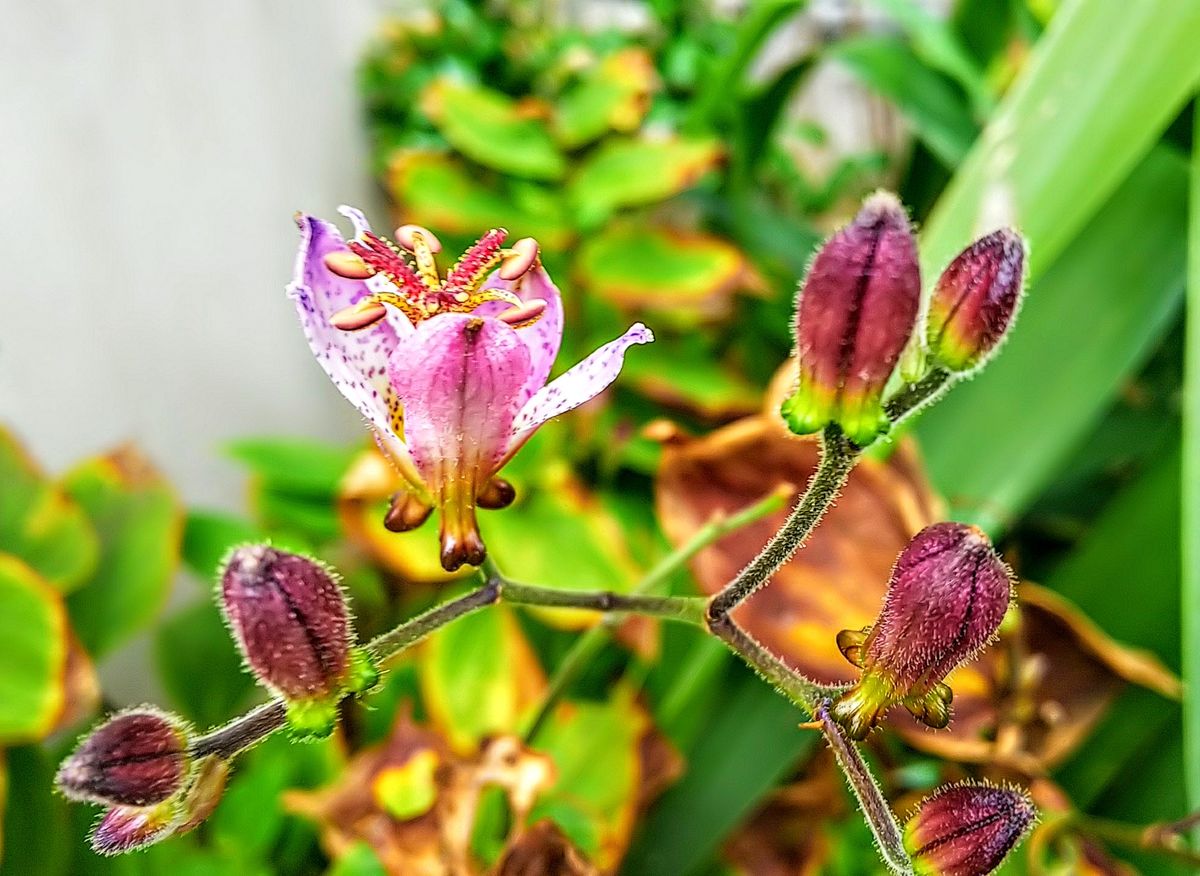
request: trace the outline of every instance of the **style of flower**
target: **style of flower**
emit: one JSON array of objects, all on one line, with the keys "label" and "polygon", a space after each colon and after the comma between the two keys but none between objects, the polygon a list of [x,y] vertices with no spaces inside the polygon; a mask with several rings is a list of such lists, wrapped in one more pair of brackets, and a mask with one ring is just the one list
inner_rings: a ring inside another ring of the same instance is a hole
[{"label": "style of flower", "polygon": [[407,491],[394,501],[388,527],[405,530],[422,524],[435,506],[440,512],[441,563],[447,571],[482,563],[487,552],[477,528],[476,507],[501,507],[512,500],[512,489],[496,474],[543,423],[590,400],[616,380],[628,347],[653,341],[653,334],[640,322],[547,384],[563,335],[561,295],[540,263],[536,241],[526,237],[505,249],[506,231],[494,228],[467,250],[443,278],[434,259],[442,245],[429,230],[410,224],[397,229],[395,243],[374,234],[361,212],[344,206],[339,211],[353,223],[355,236],[347,242],[333,225],[305,214],[297,217],[302,236],[293,281],[288,287],[313,353],[340,391],[368,421],[380,446],[405,480]]}]

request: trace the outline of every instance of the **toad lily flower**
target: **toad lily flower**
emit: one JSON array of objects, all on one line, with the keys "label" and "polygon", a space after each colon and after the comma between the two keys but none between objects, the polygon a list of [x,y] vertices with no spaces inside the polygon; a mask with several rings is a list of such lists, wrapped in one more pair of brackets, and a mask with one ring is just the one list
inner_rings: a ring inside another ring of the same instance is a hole
[{"label": "toad lily flower", "polygon": [[293,282],[288,287],[313,353],[340,391],[368,421],[380,446],[406,482],[407,492],[396,498],[386,520],[390,529],[410,529],[421,524],[436,506],[441,512],[441,563],[447,571],[482,562],[487,553],[477,529],[476,507],[504,507],[514,493],[496,474],[543,423],[590,400],[616,380],[628,346],[652,342],[653,334],[639,322],[550,383],[546,382],[562,341],[563,313],[559,292],[540,263],[536,242],[527,237],[504,249],[505,230],[490,230],[441,277],[435,259],[441,243],[427,229],[406,224],[397,230],[395,244],[373,234],[361,212],[344,206],[339,211],[352,222],[356,235],[346,242],[335,226],[309,215],[297,216],[302,236]]}]

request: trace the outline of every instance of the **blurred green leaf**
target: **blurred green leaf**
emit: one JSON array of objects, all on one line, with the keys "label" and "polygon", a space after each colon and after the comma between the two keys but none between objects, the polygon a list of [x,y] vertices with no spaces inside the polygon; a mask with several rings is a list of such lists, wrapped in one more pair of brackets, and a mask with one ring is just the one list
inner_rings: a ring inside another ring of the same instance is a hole
[{"label": "blurred green leaf", "polygon": [[[1200,4],[1184,0],[1142,0],[1136,3],[1065,0],[1036,46],[1030,61],[990,119],[985,130],[937,204],[922,233],[922,267],[927,278],[932,278],[974,235],[1004,222],[1016,226],[1029,240],[1035,293],[1039,279],[1145,154],[1192,91],[1200,72],[1200,52],[1195,52],[1195,34],[1200,31]],[[1121,244],[1127,247],[1137,242],[1127,237]],[[888,0],[889,8],[901,5],[899,0]]]},{"label": "blurred green leaf", "polygon": [[565,173],[566,163],[543,121],[534,115],[543,109],[538,108],[532,113],[505,95],[482,86],[442,78],[430,84],[421,96],[421,107],[447,141],[469,158],[491,168],[520,176],[542,180],[558,180]]},{"label": "blurred green leaf", "polygon": [[923,415],[917,426],[932,479],[952,501],[955,516],[974,521],[993,531],[1001,530],[1044,488],[1071,449],[1104,412],[1123,381],[1143,362],[1180,304],[1184,280],[1183,224],[1186,165],[1174,154],[1162,148],[1153,152],[1045,275],[1033,282],[1012,337],[984,372]]},{"label": "blurred green leaf", "polygon": [[798,730],[796,724],[803,718],[793,705],[755,675],[740,666],[733,666],[734,674],[721,682],[719,705],[709,713],[707,724],[692,748],[684,753],[688,768],[683,778],[658,800],[638,826],[638,833],[621,870],[625,876],[656,876],[665,872],[685,876],[698,872],[716,852],[729,833],[764,795],[786,776],[817,739],[816,735]]},{"label": "blurred green leaf", "polygon": [[182,551],[183,560],[191,570],[205,582],[213,580],[223,560],[233,547],[246,543],[263,541],[266,537],[264,532],[256,525],[238,516],[218,511],[190,510],[187,515],[184,533]]},{"label": "blurred green leaf", "polygon": [[423,700],[433,722],[456,750],[463,753],[473,752],[482,738],[490,734],[515,731],[525,710],[536,702],[544,684],[541,670],[509,608],[499,606],[468,615],[439,630],[428,639],[419,668]]},{"label": "blurred green leaf", "polygon": [[339,445],[314,440],[286,437],[242,438],[227,445],[227,453],[247,467],[273,489],[310,497],[330,497],[336,494],[338,484],[359,451],[360,447]]},{"label": "blurred green leaf", "polygon": [[719,238],[701,233],[672,231],[664,228],[624,223],[611,225],[583,242],[579,255],[576,272],[594,293],[618,304],[653,308],[699,319],[719,299],[736,291],[744,284],[747,268],[743,255],[730,244]]},{"label": "blurred green leaf", "polygon": [[724,153],[718,142],[711,138],[608,139],[586,158],[570,181],[570,195],[583,223],[592,225],[603,223],[616,208],[654,203],[668,198],[692,186],[707,172],[715,168]]},{"label": "blurred green leaf", "polygon": [[516,237],[533,236],[547,249],[557,249],[568,245],[573,233],[563,202],[557,194],[540,185],[509,180],[493,185],[480,180],[479,175],[451,156],[435,152],[410,150],[393,155],[386,178],[389,192],[409,220],[449,233],[465,235],[479,235],[488,228],[505,227]]},{"label": "blurred green leaf", "polygon": [[611,54],[585,71],[580,78],[555,101],[551,125],[555,136],[567,149],[574,149],[594,140],[610,130],[629,132],[638,127],[649,105],[650,92],[656,77],[653,60],[645,48],[628,47]]},{"label": "blurred green leaf", "polygon": [[83,583],[94,569],[98,559],[99,547],[98,539],[82,509],[60,489],[46,479],[34,462],[9,431],[0,428],[0,530],[0,549],[21,558],[59,590],[69,592]]},{"label": "blurred green leaf", "polygon": [[555,820],[569,838],[602,872],[614,868],[629,840],[640,777],[638,746],[649,721],[633,700],[632,690],[619,686],[605,703],[564,702],[554,711],[540,731],[534,747],[552,758],[556,768],[555,784],[541,796],[528,817],[531,824],[546,816]]},{"label": "blurred green leaf", "polygon": [[75,836],[69,829],[68,802],[52,790],[56,765],[44,750],[36,746],[9,749],[0,754],[4,759],[7,776],[7,802],[3,809],[3,838],[0,876],[76,876],[70,865],[72,855],[93,853],[74,848]]},{"label": "blurred green leaf", "polygon": [[884,36],[859,38],[840,41],[829,48],[828,54],[849,67],[868,87],[890,100],[912,125],[917,135],[946,166],[957,166],[967,153],[978,132],[969,110],[963,100],[943,78],[920,62],[902,40]]},{"label": "blurred green leaf", "polygon": [[173,705],[199,726],[207,728],[232,718],[255,686],[253,679],[243,668],[242,661],[214,599],[209,597],[174,614],[159,626],[155,635],[155,653],[160,676]]},{"label": "blurred green leaf", "polygon": [[368,843],[360,841],[353,845],[337,859],[327,872],[327,876],[387,876],[386,870]]},{"label": "blurred green leaf", "polygon": [[0,668],[0,744],[38,739],[50,731],[64,706],[67,648],[67,619],[60,594],[34,570],[16,557],[0,553]]},{"label": "blurred green leaf", "polygon": [[1181,465],[1182,489],[1182,538],[1181,613],[1183,628],[1182,671],[1185,687],[1191,694],[1184,702],[1185,785],[1190,809],[1200,809],[1200,701],[1196,694],[1200,684],[1200,111],[1193,105],[1193,150],[1191,172],[1188,239],[1188,277],[1183,415],[1183,447]]},{"label": "blurred green leaf", "polygon": [[946,73],[957,81],[971,98],[975,109],[981,113],[991,109],[992,97],[981,71],[947,22],[912,0],[873,0],[877,5],[887,11],[909,35],[916,53],[929,68]]},{"label": "blurred green leaf", "polygon": [[129,637],[156,616],[165,601],[179,558],[184,518],[173,489],[155,469],[131,447],[106,456],[93,458],[78,465],[67,474],[62,483],[69,494],[83,507],[100,537],[102,546],[99,566],[86,587],[70,595],[68,605],[75,631],[89,652],[98,657]]}]

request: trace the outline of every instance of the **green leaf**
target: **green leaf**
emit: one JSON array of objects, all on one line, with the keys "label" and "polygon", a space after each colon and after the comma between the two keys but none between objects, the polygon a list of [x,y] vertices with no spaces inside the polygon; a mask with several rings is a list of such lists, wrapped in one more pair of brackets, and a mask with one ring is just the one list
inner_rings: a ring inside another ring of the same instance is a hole
[{"label": "green leaf", "polygon": [[187,515],[183,539],[182,556],[188,567],[205,582],[213,580],[223,560],[233,547],[246,543],[263,541],[267,536],[260,527],[240,517],[219,511],[191,510]]},{"label": "green leaf", "polygon": [[488,228],[505,227],[516,238],[533,236],[549,251],[568,246],[574,234],[564,203],[557,193],[537,184],[508,180],[486,183],[454,157],[431,151],[408,150],[394,154],[385,180],[390,194],[407,218],[445,233],[477,236]]},{"label": "green leaf", "polygon": [[179,560],[184,518],[172,488],[136,451],[128,448],[81,463],[64,477],[64,488],[84,508],[101,539],[100,564],[86,587],[70,595],[67,603],[75,630],[91,655],[100,656],[153,620],[162,607]]},{"label": "green leaf", "polygon": [[917,135],[947,167],[956,167],[967,153],[977,134],[977,127],[961,97],[942,77],[918,60],[903,40],[885,37],[863,37],[840,41],[831,46],[827,53],[850,68],[868,87],[890,100],[912,125]]},{"label": "green leaf", "polygon": [[611,871],[628,841],[640,777],[639,744],[649,722],[628,688],[618,688],[606,703],[561,703],[540,731],[535,748],[551,757],[556,769],[555,784],[539,798],[530,815],[530,824],[546,817],[554,819],[574,844],[602,871]]},{"label": "green leaf", "polygon": [[707,172],[713,170],[721,159],[722,150],[718,142],[711,139],[645,138],[608,140],[589,155],[570,182],[570,193],[572,201],[586,224],[600,224],[618,207],[642,205],[662,201],[692,186]]},{"label": "green leaf", "polygon": [[992,98],[982,73],[967,50],[960,42],[948,23],[912,0],[874,0],[877,4],[888,12],[909,35],[916,53],[927,66],[955,78],[971,98],[976,110],[982,114],[991,108]]},{"label": "green leaf", "polygon": [[565,174],[566,162],[543,121],[533,117],[508,96],[485,87],[442,78],[430,84],[421,96],[421,107],[447,141],[469,158],[484,165],[507,173],[539,180],[558,180]]},{"label": "green leaf", "polygon": [[329,497],[335,495],[339,482],[359,452],[359,447],[332,444],[313,440],[281,437],[242,438],[227,445],[228,454],[245,465],[272,489],[312,497]]},{"label": "green leaf", "polygon": [[419,667],[422,696],[431,719],[456,750],[463,753],[473,752],[482,738],[490,734],[515,732],[525,711],[536,702],[544,681],[541,670],[508,606],[498,606],[470,614],[439,630],[428,639]]},{"label": "green leaf", "polygon": [[0,550],[17,555],[61,591],[68,592],[82,584],[95,568],[99,551],[98,539],[81,508],[61,490],[47,480],[10,432],[0,428],[0,529]]},{"label": "green leaf", "polygon": [[652,58],[643,47],[628,47],[617,51],[587,69],[576,83],[556,100],[551,121],[553,133],[562,145],[569,149],[575,149],[599,137],[610,130],[628,132],[637,128],[649,107],[650,92],[656,76]]},{"label": "green leaf", "polygon": [[1193,107],[1194,136],[1191,175],[1188,243],[1188,278],[1183,416],[1182,495],[1182,582],[1181,605],[1183,626],[1182,671],[1185,689],[1193,693],[1184,701],[1184,734],[1185,782],[1189,808],[1200,809],[1200,703],[1195,693],[1200,683],[1200,111]]},{"label": "green leaf", "polygon": [[746,264],[742,254],[726,241],[709,235],[641,225],[621,223],[611,225],[585,241],[580,251],[577,266],[579,276],[595,294],[622,305],[646,307],[698,317],[703,316],[701,305],[710,305],[744,285]]},{"label": "green leaf", "polygon": [[1200,31],[1200,5],[1186,0],[1142,0],[1136,3],[1096,3],[1085,0],[1066,0],[1056,14],[1025,69],[1009,91],[927,221],[922,238],[922,268],[930,279],[978,232],[1004,222],[1017,226],[1030,241],[1032,278],[1036,282],[1151,147],[1190,94],[1200,74],[1200,52],[1195,51],[1195,34]]},{"label": "green leaf", "polygon": [[155,638],[155,653],[161,679],[173,705],[200,727],[210,727],[233,717],[255,686],[253,678],[245,671],[228,629],[213,599],[209,598],[193,604],[173,615],[157,628]]},{"label": "green leaf", "polygon": [[689,767],[683,778],[658,800],[643,819],[621,870],[625,876],[655,876],[666,873],[688,876],[701,871],[731,831],[746,816],[754,805],[792,769],[817,739],[815,734],[798,731],[796,725],[803,717],[794,706],[756,676],[739,666],[733,676],[722,679],[720,707],[713,710],[694,747],[684,754]]},{"label": "green leaf", "polygon": [[0,868],[1,876],[64,876],[75,872],[70,866],[73,855],[92,853],[72,848],[77,836],[69,828],[69,803],[52,789],[56,766],[45,751],[36,745],[1,752],[7,773],[7,802],[4,808],[2,858]]},{"label": "green leaf", "polygon": [[37,739],[50,731],[64,706],[64,681],[68,644],[67,620],[60,594],[34,570],[16,557],[0,553],[0,668],[0,744]]},{"label": "green leaf", "polygon": [[955,517],[975,522],[994,532],[1003,529],[1050,481],[1059,465],[1106,409],[1123,382],[1147,356],[1180,304],[1184,280],[1183,214],[1186,166],[1175,154],[1161,148],[1150,155],[1049,271],[1032,285],[1010,340],[979,378],[959,387],[922,417],[916,426],[934,483],[952,499]]},{"label": "green leaf", "polygon": [[362,841],[358,841],[339,857],[327,872],[327,876],[387,876],[386,870],[368,843]]}]

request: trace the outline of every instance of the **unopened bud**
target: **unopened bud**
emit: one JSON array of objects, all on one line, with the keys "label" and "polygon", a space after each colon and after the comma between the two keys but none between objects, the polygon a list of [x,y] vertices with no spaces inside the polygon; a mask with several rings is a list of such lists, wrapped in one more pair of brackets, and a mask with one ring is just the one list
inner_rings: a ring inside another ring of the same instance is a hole
[{"label": "unopened bud", "polygon": [[335,313],[329,319],[330,325],[340,330],[347,331],[353,331],[368,327],[383,319],[387,314],[386,307],[381,302],[371,299],[364,299],[359,302]]},{"label": "unopened bud", "polygon": [[985,876],[995,871],[1034,825],[1037,817],[1036,809],[1027,795],[1020,791],[981,784],[959,784],[940,789],[922,803],[904,826],[904,845],[912,860],[916,872],[922,876]]},{"label": "unopened bud", "polygon": [[796,392],[783,404],[782,413],[791,430],[799,435],[816,432],[835,422],[852,441],[865,446],[889,427],[880,402],[883,391],[913,330],[920,300],[920,279],[915,240],[905,210],[893,195],[881,192],[868,197],[854,221],[828,239],[814,258],[799,296],[796,327],[799,376]]},{"label": "unopened bud", "polygon": [[930,300],[926,334],[926,342],[931,359],[951,371],[969,371],[981,365],[999,345],[1012,323],[1019,306],[1022,293],[1025,261],[1025,244],[1021,237],[1010,229],[1000,229],[974,242],[955,258],[941,275]]},{"label": "unopened bud", "polygon": [[179,719],[147,708],[118,714],[92,731],[63,763],[56,776],[56,785],[68,797],[83,801],[141,807],[162,802],[174,796],[184,787],[190,768],[187,731]]},{"label": "unopened bud", "polygon": [[535,264],[539,251],[538,243],[534,238],[526,237],[516,241],[510,248],[512,254],[508,256],[500,263],[499,276],[506,281],[512,281],[520,278]]},{"label": "unopened bud", "polygon": [[375,274],[375,270],[367,265],[358,255],[348,250],[337,250],[327,253],[323,260],[327,269],[336,275],[347,279],[364,280],[369,278]]},{"label": "unopened bud", "polygon": [[221,599],[226,618],[251,671],[264,684],[286,700],[290,726],[298,735],[317,736],[332,732],[338,701],[344,691],[357,692],[372,686],[377,676],[360,651],[352,648],[352,633],[345,597],[337,581],[325,567],[311,559],[262,545],[238,548],[228,560],[221,578]]},{"label": "unopened bud", "polygon": [[897,703],[905,706],[913,715],[931,727],[940,728],[949,723],[951,691],[942,681],[954,668],[972,657],[994,637],[1012,598],[1011,574],[982,531],[962,524],[949,522],[931,525],[916,535],[902,552],[892,572],[882,612],[873,627],[863,631],[843,631],[838,638],[838,646],[850,661],[863,669],[862,679],[835,702],[830,713],[852,738],[863,739],[885,711]]}]

